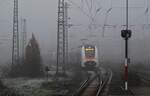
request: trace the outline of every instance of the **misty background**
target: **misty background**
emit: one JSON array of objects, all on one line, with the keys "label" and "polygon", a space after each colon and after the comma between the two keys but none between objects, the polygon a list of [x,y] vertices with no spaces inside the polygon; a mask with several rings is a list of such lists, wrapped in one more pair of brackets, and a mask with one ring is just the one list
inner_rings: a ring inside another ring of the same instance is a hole
[{"label": "misty background", "polygon": [[[67,21],[74,26],[69,28],[69,51],[76,51],[82,43],[82,39],[89,39],[85,42],[95,43],[99,47],[99,51],[100,61],[106,62],[123,63],[124,53],[124,41],[121,37],[121,30],[125,28],[125,14],[125,0],[93,0],[93,6],[90,12],[85,0],[65,0],[69,3],[69,7],[68,11],[70,19]],[[48,61],[52,58],[56,59],[56,55],[57,27],[57,20],[58,0],[19,0],[19,24],[21,24],[21,18],[25,18],[27,21],[27,35],[28,33],[27,39],[31,38],[31,34],[34,33],[37,40],[38,40],[44,64],[50,64]],[[150,29],[150,25],[149,18],[150,20],[149,4],[149,0],[129,0],[129,24],[129,28],[133,31],[132,36],[129,42],[129,57],[131,57],[131,63],[135,64],[140,62],[144,64],[149,64],[150,60],[149,58],[150,56],[150,32],[149,34]],[[13,0],[0,0],[0,64],[5,64],[11,62],[12,35],[13,11]],[[92,22],[94,24],[90,26],[91,18],[94,18]],[[107,25],[114,25],[109,27],[107,26],[103,29],[104,24]],[[19,26],[19,31],[21,34],[21,26]],[[112,8],[108,14],[106,13]],[[106,16],[107,14],[107,19],[105,22]],[[87,0],[88,3],[91,0]],[[104,36],[102,35],[104,30]]]}]

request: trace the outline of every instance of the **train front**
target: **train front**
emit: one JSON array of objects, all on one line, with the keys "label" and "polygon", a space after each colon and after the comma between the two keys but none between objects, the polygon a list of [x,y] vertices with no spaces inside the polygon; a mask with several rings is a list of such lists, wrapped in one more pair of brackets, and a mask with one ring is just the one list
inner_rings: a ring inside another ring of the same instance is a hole
[{"label": "train front", "polygon": [[81,66],[84,68],[88,69],[92,69],[98,67],[98,56],[97,47],[92,45],[86,45],[82,46],[82,47],[81,51],[82,50],[81,54],[82,58],[81,62],[82,60]]}]

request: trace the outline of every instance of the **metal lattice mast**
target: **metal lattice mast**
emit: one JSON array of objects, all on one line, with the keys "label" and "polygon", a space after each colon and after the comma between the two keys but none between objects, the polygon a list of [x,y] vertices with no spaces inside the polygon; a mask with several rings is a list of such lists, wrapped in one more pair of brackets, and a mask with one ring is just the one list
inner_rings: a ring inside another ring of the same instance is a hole
[{"label": "metal lattice mast", "polygon": [[13,40],[12,53],[12,66],[13,68],[14,64],[19,64],[19,38],[18,25],[18,0],[14,0],[14,10],[13,15],[14,13],[13,20]]},{"label": "metal lattice mast", "polygon": [[65,17],[65,64],[68,65],[68,4],[69,3],[65,2],[65,11],[64,9]]},{"label": "metal lattice mast", "polygon": [[62,66],[62,71],[65,72],[65,27],[64,16],[65,18],[64,11],[64,0],[59,0],[58,3],[58,24],[57,39],[57,67],[56,74],[58,74],[59,70],[59,66]]},{"label": "metal lattice mast", "polygon": [[26,23],[26,19],[23,19],[23,23],[22,27],[23,25],[22,36],[22,57],[24,61],[25,58],[25,51],[27,40],[27,36]]}]

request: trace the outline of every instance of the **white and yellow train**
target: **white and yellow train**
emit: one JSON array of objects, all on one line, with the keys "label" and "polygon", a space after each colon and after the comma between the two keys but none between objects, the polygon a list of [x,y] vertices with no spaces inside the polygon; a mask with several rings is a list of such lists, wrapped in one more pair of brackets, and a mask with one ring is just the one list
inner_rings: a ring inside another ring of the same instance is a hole
[{"label": "white and yellow train", "polygon": [[92,45],[85,45],[81,47],[81,67],[84,68],[89,69],[93,68],[91,69],[96,68],[100,65],[99,64],[98,60],[99,62],[98,57],[98,50],[96,46]]}]

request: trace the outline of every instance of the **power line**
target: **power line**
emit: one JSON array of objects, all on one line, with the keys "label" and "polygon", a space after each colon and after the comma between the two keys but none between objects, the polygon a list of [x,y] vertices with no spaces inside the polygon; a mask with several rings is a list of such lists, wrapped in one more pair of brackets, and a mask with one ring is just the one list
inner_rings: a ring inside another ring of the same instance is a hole
[{"label": "power line", "polygon": [[[101,9],[102,11],[102,7],[97,8],[94,15],[92,15],[94,16],[90,15],[94,13],[90,13],[90,12],[91,8],[93,8],[94,5],[92,5],[96,3],[94,2],[100,2],[97,0],[93,0],[95,1],[90,0],[90,4],[88,0],[82,0],[80,1],[84,4],[81,5],[85,5],[85,2],[88,9],[88,11],[89,13],[88,13],[83,10],[85,9],[79,9],[83,11],[84,11],[85,13],[88,17],[90,21],[89,25],[89,29],[90,28],[93,28],[91,27],[90,26],[95,26],[96,24],[95,23],[95,19],[98,13],[98,11],[99,13]],[[124,9],[127,7],[117,7],[113,6],[113,1],[111,0],[110,3],[110,8],[106,11],[106,15],[104,20],[103,31],[102,29],[103,33],[104,36],[105,27],[107,27],[104,25],[107,25],[107,21],[110,11],[112,11],[112,9],[117,9],[115,8],[120,9]],[[136,8],[140,9],[145,7],[130,7],[128,6],[129,9],[138,9]],[[145,11],[146,15],[149,11],[149,7],[147,7]],[[149,2],[148,0],[147,2]],[[77,7],[79,8],[79,6]]]},{"label": "power line", "polygon": [[88,10],[90,14],[91,17],[91,9],[90,5],[87,0],[85,0],[88,8]]},{"label": "power line", "polygon": [[106,11],[106,15],[104,21],[104,26],[102,28],[102,37],[104,37],[105,27],[106,24],[107,26],[107,21],[109,14],[112,10],[112,8],[110,8]]},{"label": "power line", "polygon": [[68,0],[69,2],[75,6],[85,15],[89,18],[91,17],[79,6],[71,0]]},{"label": "power line", "polygon": [[[82,5],[86,5],[83,3],[86,3],[88,10],[89,13],[85,12],[83,8],[82,6],[82,8],[75,3],[73,1],[69,0],[73,5],[77,6],[78,9],[89,18],[90,21],[89,26],[90,26],[91,26],[95,24],[95,18],[96,18],[98,11],[99,13],[102,8],[99,8],[101,7],[96,8],[95,13],[93,16],[92,9],[93,11],[93,6],[96,6],[94,5],[95,3],[93,0],[90,0],[90,4],[89,1],[85,0],[81,0]],[[99,2],[97,0],[95,1]],[[96,3],[96,4],[97,4],[98,3]],[[89,28],[90,28],[90,27],[89,27]]]},{"label": "power line", "polygon": [[91,0],[91,12],[93,8],[93,0]]},{"label": "power line", "polygon": [[81,7],[83,10],[84,6],[84,0],[81,0]]},{"label": "power line", "polygon": [[[90,20],[90,22],[89,25],[88,25],[89,27],[88,28],[91,31],[91,29],[93,29],[93,28],[96,25],[95,19],[96,19],[97,14],[102,9],[98,7],[98,8],[95,7],[95,10],[93,6],[97,6],[95,5],[95,1],[92,0],[90,0],[90,5],[89,2],[87,0],[85,0],[89,12],[89,15],[90,17],[89,20]],[[96,0],[97,1],[97,0]],[[94,13],[93,12],[94,12]],[[93,15],[94,14],[94,15]]]}]

